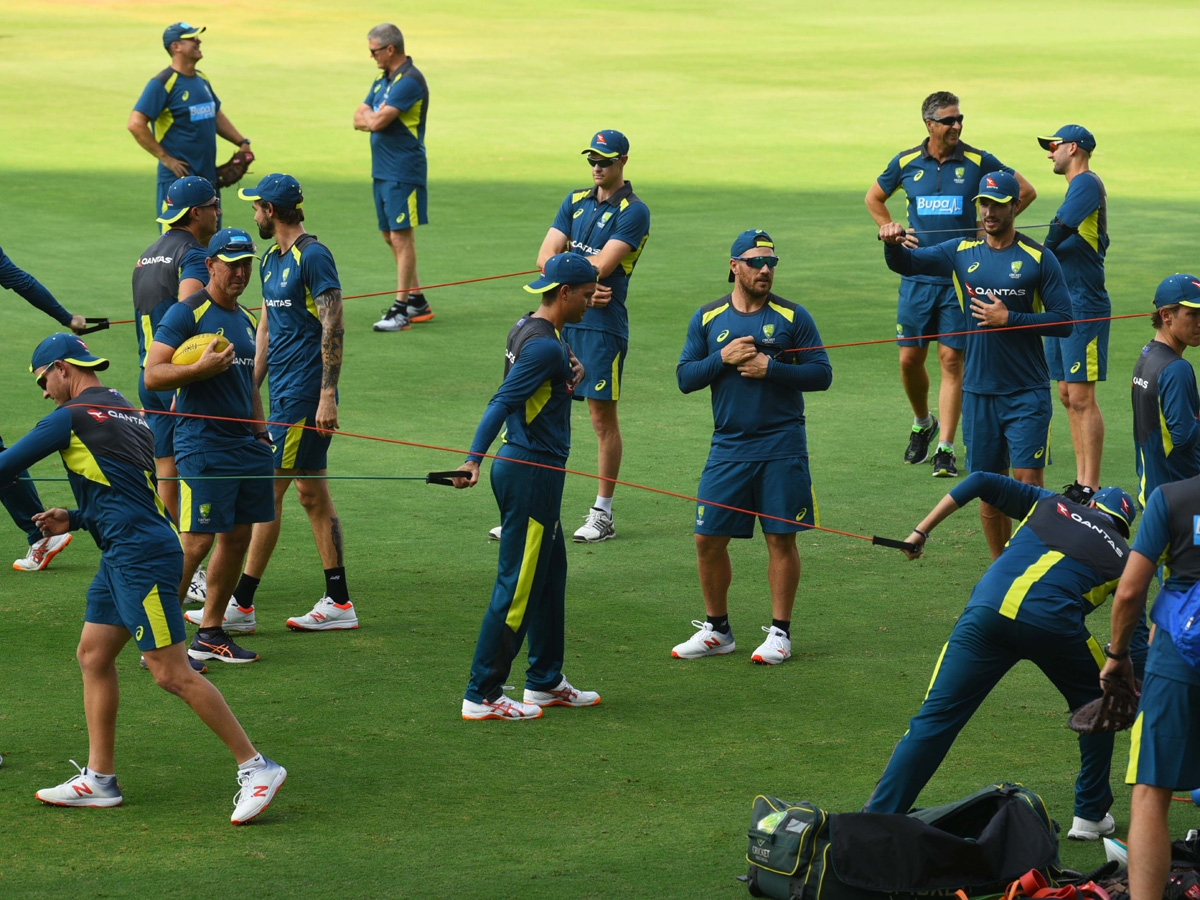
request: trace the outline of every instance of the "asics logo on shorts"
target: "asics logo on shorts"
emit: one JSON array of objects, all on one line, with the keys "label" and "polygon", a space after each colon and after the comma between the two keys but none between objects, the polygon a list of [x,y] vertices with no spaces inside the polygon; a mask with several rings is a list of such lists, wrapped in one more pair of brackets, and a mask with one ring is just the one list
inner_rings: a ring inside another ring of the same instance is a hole
[{"label": "asics logo on shorts", "polygon": [[1044,453],[1045,449],[1044,447],[1039,449],[1034,455],[1034,459],[1041,459]]},{"label": "asics logo on shorts", "polygon": [[600,391],[606,386],[607,382],[606,380],[601,380],[595,385],[594,390]]},{"label": "asics logo on shorts", "polygon": [[923,196],[917,198],[917,215],[961,215],[963,211],[963,197],[957,196],[934,195],[936,196]]},{"label": "asics logo on shorts", "polygon": [[1081,366],[1081,362],[1077,362],[1071,367],[1070,371],[1072,374],[1077,373]]}]

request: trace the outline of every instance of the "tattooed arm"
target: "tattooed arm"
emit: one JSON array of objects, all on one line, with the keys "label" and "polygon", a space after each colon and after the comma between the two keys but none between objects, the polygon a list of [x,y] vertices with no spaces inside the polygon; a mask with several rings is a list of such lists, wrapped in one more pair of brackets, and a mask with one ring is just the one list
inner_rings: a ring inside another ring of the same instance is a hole
[{"label": "tattooed arm", "polygon": [[342,293],[340,289],[330,288],[314,298],[322,328],[321,343],[322,369],[321,391],[315,424],[318,429],[334,430],[338,428],[337,407],[337,388],[342,364],[344,331]]}]

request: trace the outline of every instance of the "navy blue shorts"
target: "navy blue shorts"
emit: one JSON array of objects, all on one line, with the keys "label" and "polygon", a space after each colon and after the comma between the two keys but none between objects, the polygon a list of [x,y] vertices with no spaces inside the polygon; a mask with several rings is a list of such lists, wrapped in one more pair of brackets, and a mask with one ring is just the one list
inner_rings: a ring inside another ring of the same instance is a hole
[{"label": "navy blue shorts", "polygon": [[1006,473],[1010,467],[1036,469],[1050,465],[1050,428],[1053,409],[1048,387],[1002,395],[979,394],[963,390],[962,415],[963,436],[966,447],[966,464],[969,472]]},{"label": "navy blue shorts", "polygon": [[396,182],[373,179],[373,192],[380,232],[400,231],[427,224],[427,192],[425,186],[401,182]]},{"label": "navy blue shorts", "polygon": [[[1106,380],[1110,321],[1085,322],[1074,324],[1072,335],[1062,338],[1050,337],[1044,338],[1044,350],[1051,379],[1056,381],[1079,382],[1097,382]],[[1108,311],[1096,315],[1109,315]],[[1081,316],[1085,318],[1090,317],[1089,313]]]},{"label": "navy blue shorts", "polygon": [[183,569],[183,555],[181,551],[115,565],[102,555],[99,569],[87,592],[85,622],[124,627],[132,634],[139,648],[144,651],[162,648],[183,640],[186,635],[178,591]]},{"label": "navy blue shorts", "polygon": [[[180,476],[180,532],[227,533],[236,525],[274,521],[274,498],[272,456],[270,448],[258,440],[241,448],[203,453],[193,453],[176,461]],[[267,477],[245,478],[250,475]]]},{"label": "navy blue shorts", "polygon": [[1138,717],[1132,730],[1129,763],[1125,781],[1130,784],[1142,784],[1174,790],[1194,790],[1200,787],[1200,684],[1188,683],[1149,671],[1155,667],[1155,656],[1170,653],[1179,658],[1177,650],[1156,638],[1151,645],[1140,700]]},{"label": "navy blue shorts", "polygon": [[275,468],[292,469],[323,470],[327,468],[327,452],[333,435],[322,437],[310,428],[300,426],[314,426],[318,403],[304,400],[285,400],[277,402],[272,399],[268,419],[272,423],[288,423],[289,427],[273,424],[268,426],[273,444],[273,463]]},{"label": "navy blue shorts", "polygon": [[564,337],[577,359],[584,365],[585,378],[574,391],[573,399],[580,400],[587,398],[615,401],[619,400],[624,365],[628,350],[628,341],[612,333],[588,329],[581,329],[568,325],[564,330]]},{"label": "navy blue shorts", "polygon": [[169,414],[175,395],[175,391],[151,391],[144,386],[144,370],[139,370],[138,394],[143,408],[148,411],[145,418],[154,438],[154,458],[174,457],[174,436],[177,416]]},{"label": "navy blue shorts", "polygon": [[[931,340],[924,335],[946,335],[967,330],[964,317],[954,286],[921,282],[902,277],[899,291],[897,315],[897,345],[925,347]],[[965,334],[950,336],[934,339],[946,347],[961,350],[965,347]]]},{"label": "navy blue shorts", "polygon": [[749,538],[753,536],[755,516],[712,505],[717,503],[774,517],[770,518],[758,517],[763,533],[794,533],[819,524],[819,516],[810,478],[807,456],[761,461],[709,461],[702,474],[698,494],[701,501],[696,508],[695,534]]}]

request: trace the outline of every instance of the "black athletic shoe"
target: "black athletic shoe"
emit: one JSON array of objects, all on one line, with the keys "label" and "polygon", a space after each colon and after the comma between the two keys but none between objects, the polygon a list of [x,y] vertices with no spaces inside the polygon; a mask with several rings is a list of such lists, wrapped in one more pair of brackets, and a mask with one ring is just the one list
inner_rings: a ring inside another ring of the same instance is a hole
[{"label": "black athletic shoe", "polygon": [[932,463],[933,471],[933,477],[951,478],[958,477],[955,455],[952,450],[939,449],[934,455]]},{"label": "black athletic shoe", "polygon": [[214,660],[229,663],[250,663],[258,660],[258,655],[235,644],[223,629],[212,632],[197,632],[188,651],[189,657],[194,660]]},{"label": "black athletic shoe", "polygon": [[1075,482],[1064,487],[1062,494],[1065,498],[1071,501],[1085,506],[1091,503],[1093,497],[1095,492],[1093,488]]},{"label": "black athletic shoe", "polygon": [[936,417],[932,417],[931,425],[926,428],[921,428],[915,425],[913,426],[908,447],[904,454],[904,463],[909,464],[920,464],[926,462],[929,458],[930,445],[939,434],[940,424]]}]

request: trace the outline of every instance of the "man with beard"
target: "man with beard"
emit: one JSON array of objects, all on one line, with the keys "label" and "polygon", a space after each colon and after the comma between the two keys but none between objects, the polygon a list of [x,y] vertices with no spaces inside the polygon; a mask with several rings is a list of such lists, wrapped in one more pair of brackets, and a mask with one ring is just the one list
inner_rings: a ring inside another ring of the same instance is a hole
[{"label": "man with beard", "polygon": [[728,545],[730,538],[752,538],[755,514],[731,510],[757,510],[769,553],[768,578],[772,600],[772,622],[765,641],[752,653],[752,661],[766,666],[780,663],[791,657],[790,622],[800,575],[795,533],[819,523],[808,466],[803,391],[826,391],[832,382],[832,370],[815,324],[806,309],[770,292],[778,259],[771,236],[759,229],[740,233],[732,244],[728,280],[735,283],[733,292],[698,309],[693,316],[677,371],[678,384],[684,393],[711,387],[714,428],[711,451],[700,481],[695,531],[699,575],[707,616],[706,622],[693,621],[699,632],[672,649],[672,656],[687,659],[730,653],[736,648],[726,605],[732,574]]}]

